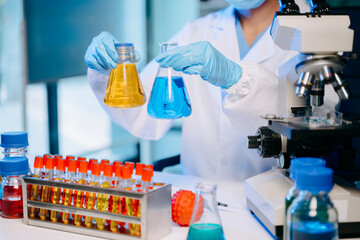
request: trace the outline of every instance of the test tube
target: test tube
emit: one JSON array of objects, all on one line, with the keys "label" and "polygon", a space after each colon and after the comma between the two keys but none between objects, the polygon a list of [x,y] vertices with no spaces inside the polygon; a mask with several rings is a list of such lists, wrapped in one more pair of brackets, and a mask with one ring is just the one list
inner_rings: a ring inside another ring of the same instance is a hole
[{"label": "test tube", "polygon": [[[93,163],[92,168],[91,175],[89,180],[88,185],[93,186],[94,186],[98,185],[100,181],[101,165],[98,163]],[[86,198],[85,205],[86,203],[86,208],[90,210],[93,210],[95,205],[96,199],[96,193],[92,192],[86,192]],[[92,226],[92,221],[93,217],[89,216],[86,216],[85,219],[85,225],[87,228],[91,228]]]},{"label": "test tube", "polygon": [[[131,176],[132,178],[132,173],[131,164],[130,166],[125,164],[126,165],[122,168],[123,186],[123,190],[128,191],[132,191],[132,181]],[[127,207],[125,207],[126,211],[125,215],[126,214],[129,216],[134,216],[133,201],[133,199],[128,197],[123,197],[121,203]],[[129,229],[130,235],[134,236],[135,234],[135,229],[134,225],[129,223]]]},{"label": "test tube", "polygon": [[[53,172],[54,168],[54,159],[52,158],[47,158],[46,163],[45,170],[44,174],[43,179],[48,180],[52,179]],[[49,202],[50,200],[51,187],[45,186],[41,186],[41,192],[40,201],[43,202]],[[39,211],[39,216],[42,221],[46,220],[47,210],[41,208]]]},{"label": "test tube", "polygon": [[141,188],[141,181],[142,171],[145,166],[145,164],[143,163],[136,163],[135,170],[135,174],[134,178],[135,180],[135,187],[139,188],[140,186]]},{"label": "test tube", "polygon": [[[109,205],[109,212],[114,213],[119,213],[120,211],[120,196],[110,196]],[[117,188],[118,190],[121,180],[121,173],[122,165],[118,164],[115,164],[114,167],[115,176],[114,179],[114,188]],[[118,224],[122,225],[123,226],[126,224],[122,222],[122,223],[112,220],[111,219],[110,226],[110,230],[115,233],[118,232]],[[110,203],[111,201],[111,205]]]},{"label": "test tube", "polygon": [[[72,160],[69,160],[68,171],[66,171],[64,182],[69,183],[73,183],[75,182],[76,166],[76,161]],[[62,203],[64,206],[68,206],[71,205],[73,193],[73,191],[72,189],[64,188],[63,190]],[[69,213],[65,213],[65,211],[62,215],[62,221],[64,224],[68,224],[69,223],[70,215]]]},{"label": "test tube", "polygon": [[[37,178],[41,178],[42,173],[43,161],[43,157],[39,156],[38,156],[35,157],[34,168],[34,173],[32,176],[32,177]],[[32,184],[30,187],[30,200],[35,201],[37,201],[39,196],[39,185],[35,184]],[[29,207],[29,216],[30,218],[34,218],[36,217],[36,213],[38,209],[33,207]]]},{"label": "test tube", "polygon": [[[111,186],[111,181],[113,173],[113,166],[110,164],[104,164],[104,173],[103,177],[101,181],[100,187],[105,188],[110,188]],[[106,212],[108,208],[109,196],[108,194],[99,193],[97,199],[97,204],[96,204],[98,212],[99,211]],[[102,230],[104,230],[105,224],[105,219],[101,219],[97,218],[96,220],[97,224],[97,229]]]},{"label": "test tube", "polygon": [[[80,161],[79,170],[77,174],[75,179],[76,183],[82,185],[86,184],[86,177],[89,163],[84,161]],[[78,208],[80,208],[83,206],[84,198],[84,191],[75,191],[74,194],[72,205]],[[78,214],[75,214],[74,217],[74,225],[77,226],[81,226],[82,221],[82,216]]]},{"label": "test tube", "polygon": [[[62,182],[64,180],[65,174],[65,163],[66,163],[65,159],[57,159],[57,164],[56,168],[57,168],[53,177],[53,180],[58,182]],[[51,202],[54,204],[59,204],[60,202],[61,193],[62,189],[58,187],[52,187],[51,194]],[[58,220],[59,211],[51,210],[50,213],[50,218],[52,222],[57,222]]]}]

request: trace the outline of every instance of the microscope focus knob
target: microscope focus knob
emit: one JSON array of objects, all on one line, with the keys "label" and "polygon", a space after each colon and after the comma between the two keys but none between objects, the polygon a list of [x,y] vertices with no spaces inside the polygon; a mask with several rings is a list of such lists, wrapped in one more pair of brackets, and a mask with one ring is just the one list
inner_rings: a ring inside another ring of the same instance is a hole
[{"label": "microscope focus knob", "polygon": [[252,149],[257,148],[257,149],[259,156],[263,157],[264,158],[275,157],[279,155],[281,151],[281,136],[268,128],[269,127],[259,127],[256,133],[255,136],[248,136],[248,148]]},{"label": "microscope focus knob", "polygon": [[256,136],[248,136],[248,148],[251,149],[258,149],[261,143],[261,141],[258,141],[258,137]]}]

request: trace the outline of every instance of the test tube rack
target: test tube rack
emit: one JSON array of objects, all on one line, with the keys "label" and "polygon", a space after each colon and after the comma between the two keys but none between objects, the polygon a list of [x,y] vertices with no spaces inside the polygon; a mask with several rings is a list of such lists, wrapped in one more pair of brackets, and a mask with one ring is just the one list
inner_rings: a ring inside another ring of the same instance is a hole
[{"label": "test tube rack", "polygon": [[[28,176],[23,178],[23,196],[24,224],[36,226],[92,236],[117,240],[153,240],[162,238],[171,233],[171,184],[165,184],[161,186],[157,186],[153,189],[146,192],[133,192],[95,186],[82,185],[35,178]],[[129,198],[140,200],[141,204],[140,206],[141,216],[139,217],[125,215],[118,213],[103,212],[95,210],[91,210],[84,208],[80,208],[47,202],[33,201],[28,198],[28,191],[29,185],[35,184],[40,186],[55,187],[65,189],[71,189],[74,191],[81,191],[99,194],[104,194]],[[95,228],[87,228],[84,226],[77,226],[69,224],[57,223],[50,221],[45,221],[35,218],[29,218],[28,211],[29,207],[49,210],[53,210],[65,213],[76,214],[97,218],[129,223],[130,224],[137,224],[141,226],[141,237],[134,236],[110,232],[112,231],[99,230]]]}]

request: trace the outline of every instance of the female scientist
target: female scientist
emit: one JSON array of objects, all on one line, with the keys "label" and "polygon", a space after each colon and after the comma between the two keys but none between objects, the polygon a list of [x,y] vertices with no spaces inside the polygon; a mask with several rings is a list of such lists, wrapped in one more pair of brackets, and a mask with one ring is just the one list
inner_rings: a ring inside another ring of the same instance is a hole
[{"label": "female scientist", "polygon": [[[172,67],[187,74],[184,80],[190,97],[192,108],[192,114],[188,117],[183,119],[181,162],[185,174],[209,178],[227,180],[243,180],[266,170],[277,163],[274,158],[268,159],[260,158],[255,151],[247,149],[247,136],[254,134],[259,126],[267,125],[267,121],[260,118],[258,114],[277,113],[278,85],[278,70],[281,65],[298,53],[291,51],[284,51],[275,45],[269,33],[274,14],[279,9],[278,0],[226,0],[231,4],[228,8],[211,14],[186,24],[183,29],[172,38],[170,42],[176,42],[181,46],[170,50],[158,56],[145,67],[140,75],[147,97],[150,93],[158,67],[157,62],[163,67]],[[101,105],[111,117],[113,121],[122,126],[135,136],[147,139],[160,139],[171,127],[174,121],[155,119],[148,116],[146,105],[131,109],[119,109],[106,106],[103,101],[108,81],[110,69],[116,67],[117,54],[114,45],[117,41],[111,34],[104,32],[93,39],[85,55],[85,61],[88,66],[88,80]]]}]

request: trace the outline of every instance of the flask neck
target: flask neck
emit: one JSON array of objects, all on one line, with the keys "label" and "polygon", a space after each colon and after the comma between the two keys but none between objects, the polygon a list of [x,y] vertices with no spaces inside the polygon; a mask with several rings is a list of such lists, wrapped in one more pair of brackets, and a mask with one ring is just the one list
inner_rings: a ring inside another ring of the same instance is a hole
[{"label": "flask neck", "polygon": [[19,148],[4,148],[3,155],[4,153],[4,157],[26,157],[27,149],[27,147],[23,147]]},{"label": "flask neck", "polygon": [[136,57],[135,50],[133,44],[129,43],[122,43],[120,44],[115,44],[115,47],[119,57],[117,61],[118,64],[126,64],[135,63],[136,61]]},{"label": "flask neck", "polygon": [[174,42],[163,42],[161,43],[160,44],[160,51],[161,53],[165,52],[170,49],[178,46],[178,44]]},{"label": "flask neck", "polygon": [[200,223],[208,223],[221,225],[220,217],[218,211],[216,201],[216,192],[217,186],[213,184],[207,184],[199,183],[196,188],[196,202],[194,208],[191,224]]}]

